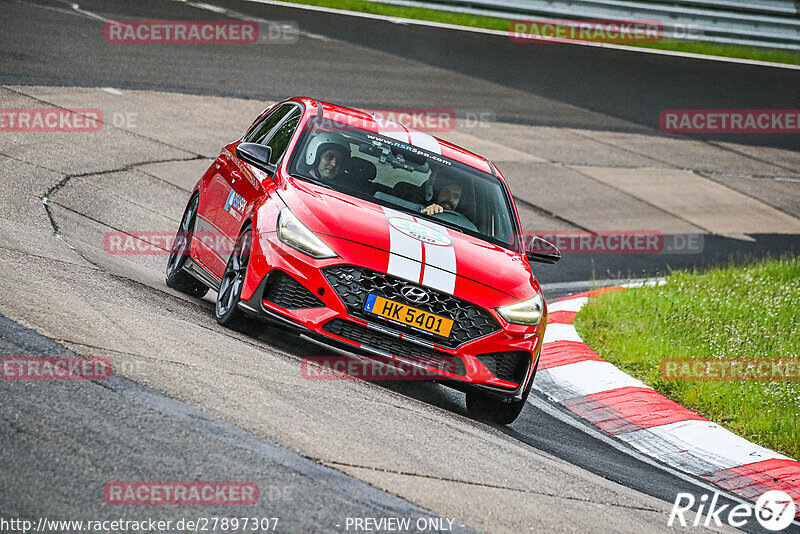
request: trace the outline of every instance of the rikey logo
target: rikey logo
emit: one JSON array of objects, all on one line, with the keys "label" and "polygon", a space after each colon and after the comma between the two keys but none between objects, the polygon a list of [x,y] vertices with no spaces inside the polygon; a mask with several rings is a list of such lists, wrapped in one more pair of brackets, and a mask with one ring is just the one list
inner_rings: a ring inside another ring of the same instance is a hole
[{"label": "rikey logo", "polygon": [[419,223],[406,219],[395,217],[389,218],[389,224],[399,231],[408,236],[426,243],[439,246],[449,246],[453,243],[448,236],[439,231]]},{"label": "rikey logo", "polygon": [[791,524],[796,513],[797,508],[791,495],[779,490],[769,490],[757,499],[754,506],[748,503],[739,504],[728,510],[730,504],[719,505],[720,494],[715,492],[710,499],[708,494],[701,495],[698,502],[699,506],[694,520],[691,524],[687,524],[687,519],[683,514],[692,510],[696,502],[695,496],[690,493],[678,493],[667,523],[668,527],[672,527],[676,520],[681,527],[692,526],[696,527],[702,525],[708,528],[712,523],[718,527],[723,527],[725,523],[735,528],[743,528],[753,516],[763,528],[769,531],[778,531],[783,530]]}]

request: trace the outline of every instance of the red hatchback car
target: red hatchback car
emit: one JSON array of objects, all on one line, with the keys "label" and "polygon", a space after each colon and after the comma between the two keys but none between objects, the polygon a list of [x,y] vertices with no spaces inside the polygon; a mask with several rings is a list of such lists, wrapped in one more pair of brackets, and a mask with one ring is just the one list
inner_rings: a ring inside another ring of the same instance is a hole
[{"label": "red hatchback car", "polygon": [[211,288],[218,292],[215,313],[219,324],[249,332],[260,319],[336,347],[435,373],[441,382],[466,392],[467,411],[476,418],[506,424],[515,420],[524,405],[534,378],[546,324],[546,305],[528,260],[556,263],[561,253],[536,242],[526,252],[514,201],[498,169],[485,158],[431,136],[359,111],[298,96],[270,107],[260,115],[242,138],[228,145],[195,186],[186,209],[166,269],[167,286],[201,298]]}]

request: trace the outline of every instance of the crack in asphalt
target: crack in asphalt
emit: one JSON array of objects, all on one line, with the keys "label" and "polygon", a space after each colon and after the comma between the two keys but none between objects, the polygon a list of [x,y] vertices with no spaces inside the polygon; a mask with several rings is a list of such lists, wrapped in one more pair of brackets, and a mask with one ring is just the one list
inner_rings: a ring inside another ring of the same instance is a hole
[{"label": "crack in asphalt", "polygon": [[[53,235],[60,240],[83,259],[95,266],[102,269],[98,264],[89,258],[81,251],[64,238],[54,217],[49,204],[50,197],[55,194],[68,184],[73,178],[89,177],[128,171],[132,170],[141,165],[155,163],[163,163],[183,161],[192,161],[205,158],[199,154],[191,158],[173,158],[157,160],[149,160],[144,162],[128,164],[119,168],[75,174],[69,174],[48,190],[41,198],[43,204],[47,215],[53,230]],[[82,215],[88,219],[92,219],[84,214],[58,204],[61,207]]]},{"label": "crack in asphalt", "polygon": [[[58,207],[82,217],[93,222],[129,236],[139,241],[146,243],[152,247],[157,248],[166,252],[171,252],[157,243],[150,242],[142,236],[138,236],[92,217],[72,208],[59,203],[51,203]],[[48,201],[45,205],[52,224],[56,233],[56,237],[61,237],[57,229],[49,208],[50,203]],[[75,249],[71,244],[67,243],[69,247]]]},{"label": "crack in asphalt", "polygon": [[615,503],[596,501],[589,499],[562,495],[546,492],[487,483],[477,482],[460,479],[402,471],[328,460],[323,460],[318,460],[328,465],[353,468],[370,470],[372,471],[427,479],[468,485],[478,487],[511,491],[518,493],[549,497],[566,500],[607,506],[659,513],[663,511],[649,507],[633,506]]}]

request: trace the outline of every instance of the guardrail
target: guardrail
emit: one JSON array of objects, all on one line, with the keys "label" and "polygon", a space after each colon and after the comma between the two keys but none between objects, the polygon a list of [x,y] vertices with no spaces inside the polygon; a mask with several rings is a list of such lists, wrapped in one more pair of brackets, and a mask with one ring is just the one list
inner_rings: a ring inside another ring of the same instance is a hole
[{"label": "guardrail", "polygon": [[523,19],[527,17],[553,17],[561,19],[634,20],[658,20],[663,26],[665,36],[676,39],[794,50],[800,50],[800,4],[787,0],[682,0],[660,1],[612,0],[379,0],[387,3],[436,9],[511,19]]}]

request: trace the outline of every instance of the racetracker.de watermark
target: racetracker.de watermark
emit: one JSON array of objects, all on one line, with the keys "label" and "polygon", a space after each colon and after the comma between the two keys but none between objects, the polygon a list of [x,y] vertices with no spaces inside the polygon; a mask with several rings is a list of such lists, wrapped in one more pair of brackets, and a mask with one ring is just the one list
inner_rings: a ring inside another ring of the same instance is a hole
[{"label": "racetracker.de watermark", "polygon": [[413,134],[408,135],[408,130],[415,130],[423,132],[447,132],[459,129],[489,128],[496,120],[496,113],[489,111],[469,110],[456,112],[456,110],[447,108],[359,108],[370,116],[353,116],[348,119],[348,124],[341,123],[327,116],[315,122],[318,130],[339,132],[343,131],[374,130],[374,121],[382,134],[398,133],[405,139],[409,139],[413,145],[417,140]]},{"label": "racetracker.de watermark", "polygon": [[702,252],[704,247],[704,238],[702,234],[684,234],[666,235],[656,231],[646,231],[600,231],[596,232],[578,231],[528,231],[524,232],[525,243],[528,250],[545,253],[549,251],[549,247],[541,241],[533,238],[538,237],[554,245],[564,254],[697,254]]},{"label": "racetracker.de watermark", "polygon": [[509,37],[512,42],[519,43],[562,42],[583,42],[624,44],[633,43],[650,43],[662,41],[666,38],[686,39],[698,37],[698,29],[691,25],[672,24],[667,30],[661,21],[655,20],[574,20],[552,19],[527,19],[525,20],[512,20],[509,24]]},{"label": "racetracker.de watermark", "polygon": [[297,23],[293,21],[268,21],[264,22],[219,20],[128,20],[124,21],[109,21],[104,26],[104,39],[109,44],[263,44],[290,44],[298,41],[300,31]]},{"label": "racetracker.de watermark", "polygon": [[0,379],[5,380],[104,380],[109,378],[111,374],[111,361],[105,357],[57,356],[3,356],[0,360]]},{"label": "racetracker.de watermark", "polygon": [[403,132],[406,130],[398,128],[399,125],[417,130],[431,132],[445,132],[454,130],[456,126],[456,115],[454,109],[438,108],[378,108],[363,110],[374,117],[382,127],[381,132],[395,131],[399,130]]},{"label": "racetracker.de watermark", "polygon": [[110,126],[116,128],[134,129],[138,127],[139,121],[139,113],[127,111],[113,111],[104,113],[101,109],[93,108],[70,109],[66,108],[1,108],[0,113],[0,132],[23,132],[36,133],[59,132],[74,133],[99,131],[104,127]]},{"label": "racetracker.de watermark", "polygon": [[103,127],[103,114],[101,110],[94,108],[68,109],[62,108],[1,108],[0,113],[0,131],[5,132],[97,132]]},{"label": "racetracker.de watermark", "polygon": [[[198,231],[187,233],[168,231],[110,231],[103,235],[103,248],[106,253],[113,255],[168,255],[172,252],[176,239],[190,237],[194,240],[202,242],[203,247],[221,255],[230,255],[233,249],[234,243],[231,239],[219,233],[206,231]],[[183,251],[188,251],[190,247],[184,247]]]},{"label": "racetracker.de watermark", "polygon": [[800,359],[769,358],[739,359],[709,359],[669,358],[661,361],[660,366],[660,375],[664,380],[677,381],[800,381]]},{"label": "racetracker.de watermark", "polygon": [[258,42],[259,30],[257,22],[247,21],[213,20],[127,20],[127,21],[107,21],[104,26],[104,39],[111,44],[252,44]]},{"label": "racetracker.de watermark", "polygon": [[660,112],[660,129],[667,133],[800,133],[800,109],[670,109]]},{"label": "racetracker.de watermark", "polygon": [[253,482],[225,481],[115,481],[106,483],[103,490],[104,502],[109,505],[253,505],[257,503],[259,498],[259,486]]},{"label": "racetracker.de watermark", "polygon": [[357,379],[373,381],[380,380],[441,380],[443,375],[440,371],[455,373],[456,367],[453,358],[432,356],[425,359],[429,368],[420,367],[406,362],[386,358],[358,359],[345,356],[320,356],[301,359],[300,369],[302,377],[309,380],[353,380]]}]

